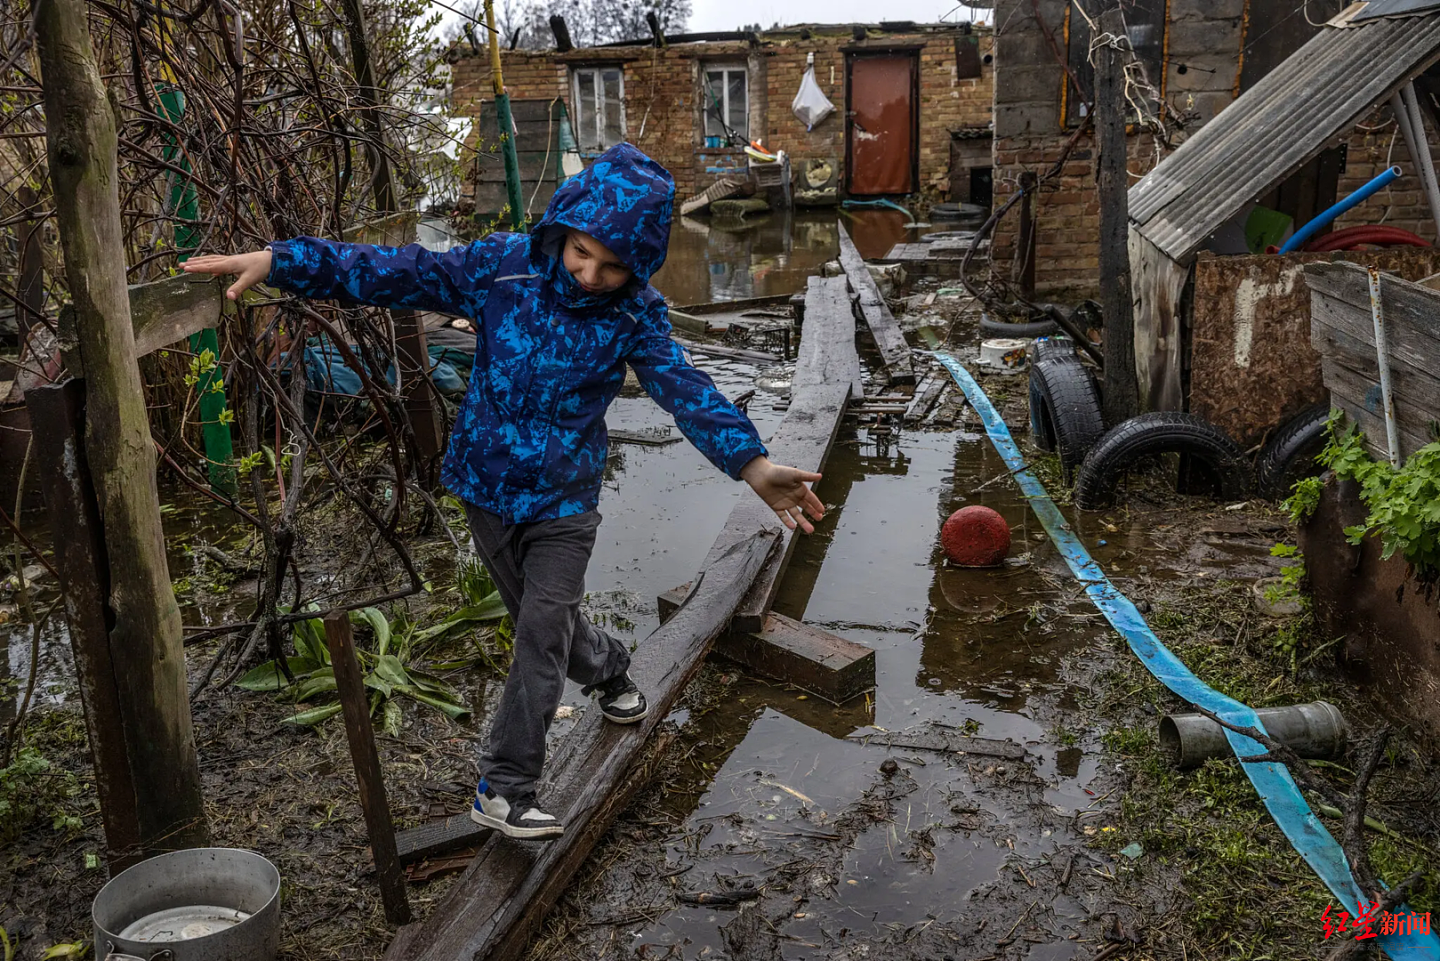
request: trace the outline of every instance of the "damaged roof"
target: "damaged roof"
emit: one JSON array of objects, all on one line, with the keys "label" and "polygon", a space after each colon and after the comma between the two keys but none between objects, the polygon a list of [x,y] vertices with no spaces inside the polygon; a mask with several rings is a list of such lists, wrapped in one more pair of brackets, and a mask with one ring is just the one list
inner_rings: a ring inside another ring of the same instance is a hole
[{"label": "damaged roof", "polygon": [[1327,27],[1197,132],[1129,190],[1129,216],[1140,233],[1174,261],[1185,264],[1218,228],[1235,216],[1245,204],[1261,196],[1319,154],[1336,135],[1348,129],[1401,86],[1440,59],[1440,10],[1426,14],[1372,19],[1342,27]]}]

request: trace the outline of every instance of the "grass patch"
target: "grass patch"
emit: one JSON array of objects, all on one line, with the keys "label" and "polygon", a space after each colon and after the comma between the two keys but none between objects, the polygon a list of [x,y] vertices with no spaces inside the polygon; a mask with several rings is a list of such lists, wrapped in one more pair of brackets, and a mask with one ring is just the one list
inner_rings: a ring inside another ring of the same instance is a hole
[{"label": "grass patch", "polygon": [[[1323,942],[1320,915],[1333,898],[1273,822],[1237,761],[1216,759],[1189,773],[1173,769],[1158,745],[1157,715],[1187,709],[1134,660],[1125,657],[1102,676],[1097,691],[1098,713],[1128,721],[1103,735],[1104,748],[1119,759],[1122,783],[1116,785],[1112,821],[1090,838],[1093,847],[1112,852],[1138,841],[1146,852],[1122,878],[1122,898],[1151,899],[1178,886],[1181,901],[1165,923],[1165,935],[1148,944],[1160,958],[1268,959],[1310,957]],[[1157,600],[1148,620],[1157,634],[1202,680],[1221,692],[1256,707],[1325,699],[1342,706],[1357,733],[1372,727],[1349,687],[1305,666],[1305,654],[1323,644],[1309,615],[1281,621],[1258,618],[1250,608],[1249,585],[1220,582],[1188,586],[1171,600]],[[1379,875],[1391,885],[1418,869],[1428,870],[1409,902],[1419,912],[1436,910],[1440,883],[1431,849],[1437,846],[1435,817],[1414,799],[1433,795],[1437,773],[1427,757],[1396,734],[1395,750],[1386,758],[1371,789],[1371,813],[1404,839],[1371,832],[1370,854]],[[1340,765],[1316,767],[1346,794],[1352,778]],[[1337,837],[1343,828],[1337,819],[1321,818]]]}]

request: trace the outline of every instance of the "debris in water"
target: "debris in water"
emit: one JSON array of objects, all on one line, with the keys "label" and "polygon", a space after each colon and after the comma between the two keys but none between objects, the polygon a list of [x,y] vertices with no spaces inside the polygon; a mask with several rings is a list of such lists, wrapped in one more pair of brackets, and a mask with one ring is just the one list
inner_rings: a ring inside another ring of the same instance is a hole
[{"label": "debris in water", "polygon": [[1141,844],[1137,842],[1132,843],[1121,849],[1119,853],[1133,860],[1138,858],[1144,853]]}]

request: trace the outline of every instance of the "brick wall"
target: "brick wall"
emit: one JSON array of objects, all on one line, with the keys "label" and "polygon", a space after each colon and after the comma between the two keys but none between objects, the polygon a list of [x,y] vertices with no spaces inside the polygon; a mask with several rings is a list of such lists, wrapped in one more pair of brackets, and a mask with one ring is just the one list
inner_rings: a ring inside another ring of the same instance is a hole
[{"label": "brick wall", "polygon": [[[1440,242],[1431,210],[1403,135],[1399,134],[1388,106],[1374,111],[1354,129],[1346,140],[1347,158],[1346,165],[1340,176],[1337,194],[1342,198],[1362,186],[1390,165],[1402,167],[1402,176],[1389,187],[1336,221],[1336,228],[1379,223],[1408,230],[1435,244]],[[1426,127],[1432,160],[1440,159],[1440,138],[1427,120]]]},{"label": "brick wall", "polygon": [[[503,51],[502,68],[511,99],[564,97],[573,119],[570,69],[588,63],[623,63],[627,139],[666,166],[675,177],[681,197],[702,190],[725,170],[745,166],[743,149],[704,147],[701,73],[707,64],[747,65],[750,136],[792,156],[792,172],[798,176],[810,158],[834,163],[844,184],[846,85],[846,50],[902,46],[914,49],[919,59],[919,187],[944,193],[949,187],[950,129],[989,124],[993,108],[993,65],[984,63],[979,79],[958,79],[954,46],[960,30],[934,29],[919,33],[874,35],[857,42],[848,26],[805,28],[762,34],[754,45],[745,41],[684,44],[667,47],[590,48],[559,54],[554,51]],[[452,68],[453,105],[477,117],[480,102],[491,97],[489,60],[458,48]],[[812,51],[818,84],[837,109],[811,132],[795,117],[790,107]],[[993,46],[988,32],[979,37],[981,55],[988,58]]]},{"label": "brick wall", "polygon": [[[1063,53],[1067,29],[1089,32],[1083,20],[1067,25],[1067,0],[997,0],[995,54],[1001,75],[995,87],[994,195],[997,206],[1010,199],[1024,170],[1043,175],[1058,161],[1073,131],[1062,127],[1062,96],[1066,76],[1046,31]],[[1244,0],[1171,0],[1162,95],[1174,112],[1188,117],[1192,129],[1207,121],[1232,100],[1238,79]],[[1099,212],[1095,175],[1095,140],[1089,131],[1077,141],[1058,177],[1045,185],[1035,201],[1036,233],[1036,288],[1046,291],[1092,290],[1098,285],[1098,242]],[[1131,184],[1149,171],[1166,151],[1160,139],[1150,131],[1133,130],[1128,141]],[[997,225],[993,247],[997,266],[1004,275],[1015,253],[1019,221],[1018,210]],[[1177,144],[1186,134],[1177,131],[1172,138]]]}]

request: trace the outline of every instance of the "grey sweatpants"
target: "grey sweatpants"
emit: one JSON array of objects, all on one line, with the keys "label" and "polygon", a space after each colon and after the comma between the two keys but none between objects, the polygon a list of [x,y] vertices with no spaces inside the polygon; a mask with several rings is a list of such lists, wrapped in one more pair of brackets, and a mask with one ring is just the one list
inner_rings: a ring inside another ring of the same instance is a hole
[{"label": "grey sweatpants", "polygon": [[542,771],[546,750],[546,734],[561,700],[566,677],[584,686],[608,680],[628,670],[630,659],[626,646],[589,622],[579,610],[584,596],[584,577],[601,518],[598,512],[506,526],[498,515],[466,503],[466,514],[475,545],[515,624],[513,659],[480,766],[482,777],[507,800],[531,792]]}]

